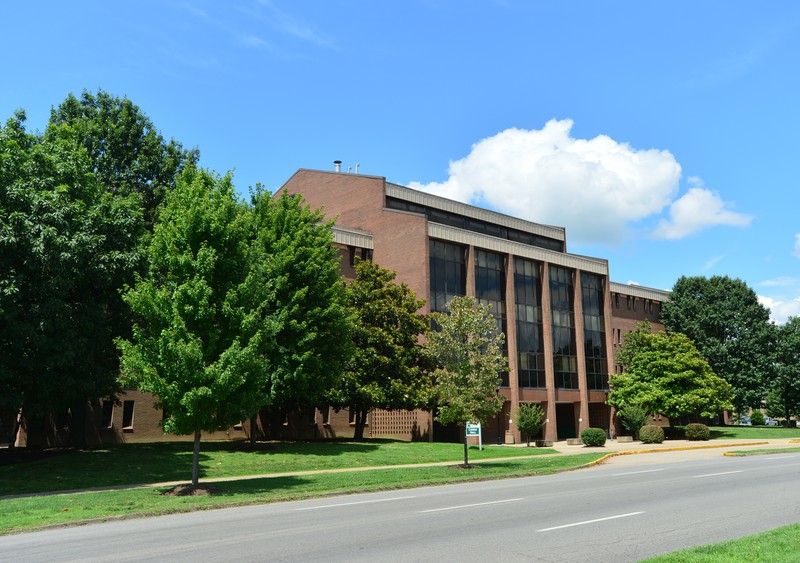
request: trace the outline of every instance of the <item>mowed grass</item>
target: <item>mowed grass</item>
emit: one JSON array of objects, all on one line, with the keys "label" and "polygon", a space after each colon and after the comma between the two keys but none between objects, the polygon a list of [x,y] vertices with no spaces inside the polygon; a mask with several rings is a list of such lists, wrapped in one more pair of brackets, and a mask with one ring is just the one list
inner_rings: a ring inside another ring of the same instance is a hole
[{"label": "mowed grass", "polygon": [[212,484],[218,491],[212,495],[179,497],[165,495],[165,488],[147,488],[0,499],[0,535],[47,526],[91,520],[102,520],[128,515],[147,516],[207,509],[301,499],[321,496],[436,485],[478,480],[549,474],[582,466],[603,457],[603,452],[484,462],[467,471],[455,466],[413,467],[263,478],[228,481]]},{"label": "mowed grass", "polygon": [[756,440],[761,439],[800,438],[800,428],[766,427],[768,426],[713,426],[709,427],[711,439],[749,439]]},{"label": "mowed grass", "polygon": [[[113,486],[191,480],[192,442],[173,442],[167,443],[128,444],[111,445],[84,450],[48,453],[39,459],[23,463],[12,463],[15,452],[0,449],[0,496],[7,495]],[[372,440],[360,442],[331,441],[327,442],[276,442],[251,445],[240,442],[201,442],[200,479],[272,474],[290,472],[453,461],[463,460],[463,445],[450,443],[413,443],[385,440]],[[493,446],[470,447],[469,460],[539,455],[555,453],[553,449]]]},{"label": "mowed grass", "polygon": [[680,551],[646,560],[646,563],[725,563],[736,562],[759,563],[800,563],[800,524],[795,524],[744,538]]},{"label": "mowed grass", "polygon": [[735,450],[726,452],[726,455],[745,457],[743,456],[766,455],[776,454],[795,453],[800,453],[800,447],[790,447],[788,448],[771,448],[752,450]]}]

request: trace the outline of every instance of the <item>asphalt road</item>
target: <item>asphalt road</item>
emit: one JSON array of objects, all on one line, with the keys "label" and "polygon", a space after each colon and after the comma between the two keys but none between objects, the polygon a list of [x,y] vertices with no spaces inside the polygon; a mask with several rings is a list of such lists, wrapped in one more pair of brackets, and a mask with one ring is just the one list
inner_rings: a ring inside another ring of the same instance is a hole
[{"label": "asphalt road", "polygon": [[694,457],[667,458],[668,454],[625,456],[624,461],[559,475],[366,494],[124,521],[0,537],[0,559],[7,561],[395,561],[633,561],[687,547],[741,537],[800,521],[800,453],[747,457],[724,457],[719,453]]}]

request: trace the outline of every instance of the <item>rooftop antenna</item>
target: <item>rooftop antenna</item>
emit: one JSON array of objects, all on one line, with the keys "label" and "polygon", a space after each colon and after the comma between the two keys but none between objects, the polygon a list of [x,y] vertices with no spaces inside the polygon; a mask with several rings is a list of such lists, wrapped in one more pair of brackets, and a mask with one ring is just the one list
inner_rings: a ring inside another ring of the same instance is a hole
[{"label": "rooftop antenna", "polygon": [[340,160],[335,160],[334,163],[334,168],[335,172],[341,172],[341,167],[342,161]]}]

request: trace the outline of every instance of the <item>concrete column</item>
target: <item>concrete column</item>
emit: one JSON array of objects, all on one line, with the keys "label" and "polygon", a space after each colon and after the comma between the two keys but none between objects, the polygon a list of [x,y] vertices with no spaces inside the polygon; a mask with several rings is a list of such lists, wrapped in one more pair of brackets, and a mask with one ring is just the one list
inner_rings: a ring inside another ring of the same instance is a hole
[{"label": "concrete column", "polygon": [[543,327],[543,338],[546,378],[546,394],[547,398],[546,413],[546,423],[544,429],[544,440],[553,442],[557,441],[556,396],[553,356],[552,312],[551,307],[549,264],[545,262],[542,268],[542,305]]},{"label": "concrete column", "polygon": [[588,386],[587,382],[585,348],[585,337],[582,298],[581,271],[576,269],[574,272],[574,325],[576,344],[576,350],[578,374],[578,384],[580,400],[579,406],[578,435],[585,429],[589,427]]}]

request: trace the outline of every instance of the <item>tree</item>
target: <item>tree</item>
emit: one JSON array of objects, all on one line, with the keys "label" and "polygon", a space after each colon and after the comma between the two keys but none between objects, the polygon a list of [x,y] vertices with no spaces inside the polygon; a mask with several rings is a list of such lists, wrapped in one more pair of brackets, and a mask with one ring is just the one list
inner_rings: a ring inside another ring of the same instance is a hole
[{"label": "tree", "polygon": [[639,406],[649,412],[662,414],[670,418],[671,424],[678,418],[694,414],[710,417],[730,406],[731,386],[724,380],[714,374],[708,363],[700,354],[690,339],[683,334],[662,332],[655,334],[650,332],[648,323],[641,323],[634,332],[627,334],[617,357],[624,369],[623,373],[611,376],[610,381],[611,392],[607,403],[622,411],[632,405]]},{"label": "tree", "polygon": [[341,288],[332,254],[330,225],[320,223],[320,216],[304,207],[300,198],[285,196],[273,201],[264,192],[255,193],[252,207],[236,199],[230,175],[221,178],[204,171],[187,170],[168,197],[148,250],[149,271],[124,297],[138,319],[131,341],[120,340],[123,375],[128,382],[158,397],[158,406],[165,410],[164,431],[179,434],[195,434],[191,485],[198,487],[201,432],[226,428],[273,404],[313,394],[317,387],[336,375],[347,333],[347,317],[340,302]]},{"label": "tree", "polygon": [[117,290],[142,260],[137,243],[144,229],[137,195],[115,196],[107,192],[99,181],[84,150],[66,139],[43,137],[25,132],[25,115],[20,110],[0,131],[0,408],[34,418],[71,410],[70,440],[81,445],[87,401],[116,392],[117,357],[113,342],[119,331],[118,319],[110,312],[119,300]]},{"label": "tree", "polygon": [[689,337],[714,371],[733,386],[733,402],[738,412],[744,412],[749,408],[758,408],[766,393],[767,377],[771,370],[769,310],[758,302],[757,295],[743,281],[725,276],[715,276],[711,278],[697,277],[681,277],[676,283],[662,311],[662,319],[668,331],[674,333],[680,332]]},{"label": "tree", "polygon": [[198,486],[200,437],[203,430],[212,431],[227,427],[244,419],[261,406],[263,389],[270,367],[263,359],[263,349],[272,340],[276,327],[254,304],[263,301],[267,288],[250,283],[249,242],[252,238],[252,222],[245,204],[236,199],[230,177],[219,178],[203,171],[185,173],[175,190],[170,194],[148,250],[149,270],[124,296],[139,321],[134,325],[132,341],[118,341],[122,356],[122,374],[126,382],[158,397],[158,406],[165,410],[164,431],[178,434],[194,434],[192,485]]},{"label": "tree", "polygon": [[531,438],[539,432],[543,425],[545,415],[544,411],[539,403],[521,403],[517,410],[516,418],[518,427],[527,440],[527,446],[530,447]]},{"label": "tree", "polygon": [[345,304],[344,287],[340,278],[338,253],[333,244],[332,222],[326,222],[320,210],[311,210],[299,195],[290,195],[285,192],[280,197],[273,197],[256,185],[252,198],[257,239],[251,262],[254,266],[253,283],[266,285],[271,291],[266,308],[276,324],[274,340],[266,352],[271,367],[267,384],[263,390],[264,406],[275,411],[287,411],[298,407],[319,405],[325,391],[333,387],[340,376],[350,352],[351,317]]},{"label": "tree", "polygon": [[433,373],[435,397],[438,403],[437,419],[444,424],[455,422],[464,426],[464,468],[469,467],[466,427],[467,422],[486,422],[490,416],[496,415],[502,409],[503,399],[497,394],[496,389],[501,381],[498,374],[508,369],[508,360],[502,356],[501,349],[504,338],[503,332],[498,331],[497,322],[491,315],[489,306],[479,306],[473,297],[454,297],[448,305],[448,314],[437,312],[431,314],[432,321],[439,329],[430,332],[425,346],[439,366]]},{"label": "tree", "polygon": [[57,107],[52,109],[45,137],[66,139],[86,150],[96,176],[103,187],[113,194],[126,196],[132,193],[139,194],[143,205],[145,218],[151,228],[155,221],[155,211],[173,187],[184,168],[196,166],[200,154],[196,149],[187,151],[175,140],[166,141],[139,107],[126,98],[118,98],[100,89],[95,96],[84,89],[79,99],[71,94]]},{"label": "tree", "polygon": [[123,287],[134,282],[134,274],[145,272],[144,242],[155,221],[156,209],[184,166],[195,166],[197,151],[184,151],[176,141],[165,142],[148,118],[133,103],[101,91],[95,96],[85,91],[79,100],[71,95],[53,111],[44,134],[29,134],[24,129],[25,114],[19,110],[0,133],[0,320],[0,408],[16,414],[21,407],[28,418],[71,412],[69,439],[74,445],[83,445],[87,402],[117,393],[118,353],[113,339],[130,336],[131,314],[119,295]]},{"label": "tree", "polygon": [[339,407],[349,407],[355,411],[354,439],[361,439],[369,411],[376,408],[389,409],[413,409],[427,405],[430,397],[430,382],[419,337],[427,332],[427,319],[417,312],[424,304],[407,285],[394,283],[396,273],[365,260],[356,264],[356,278],[346,287],[346,301],[354,320],[352,336],[353,349],[341,379],[328,395],[331,405]]},{"label": "tree", "polygon": [[637,405],[625,405],[624,407],[617,411],[617,415],[625,429],[631,433],[631,435],[634,439],[638,439],[639,430],[647,423],[648,412],[643,408]]},{"label": "tree", "polygon": [[781,417],[788,421],[792,415],[800,415],[800,317],[790,317],[785,324],[776,328],[776,347],[774,367],[774,374],[767,397],[767,404],[768,414],[774,417]]}]

